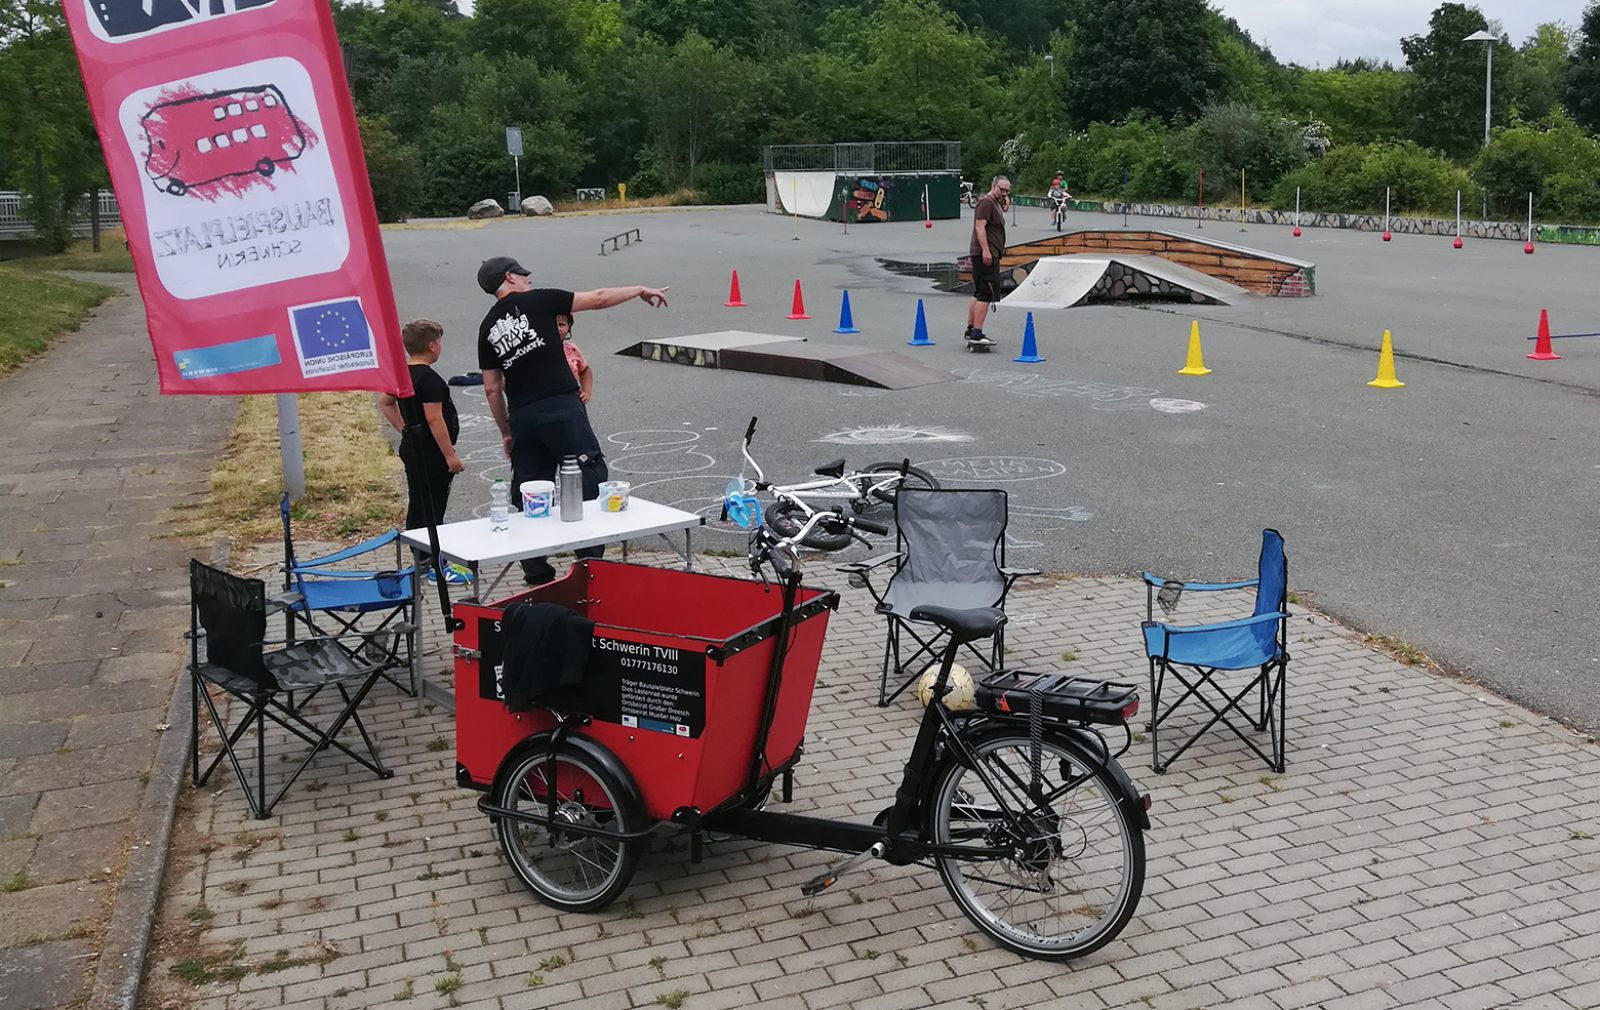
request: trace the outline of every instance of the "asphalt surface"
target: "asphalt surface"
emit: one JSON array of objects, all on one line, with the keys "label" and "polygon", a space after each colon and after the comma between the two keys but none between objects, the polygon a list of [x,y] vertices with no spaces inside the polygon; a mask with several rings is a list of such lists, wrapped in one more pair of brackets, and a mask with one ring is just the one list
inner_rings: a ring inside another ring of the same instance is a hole
[{"label": "asphalt surface", "polygon": [[[761,416],[755,452],[773,479],[801,480],[815,464],[840,456],[861,464],[910,456],[955,485],[1005,487],[1013,496],[1009,561],[1062,572],[1127,573],[1147,569],[1191,580],[1252,576],[1263,526],[1286,535],[1292,587],[1317,606],[1363,630],[1397,637],[1525,704],[1594,731],[1600,730],[1600,643],[1594,630],[1593,585],[1600,572],[1595,499],[1600,483],[1600,338],[1557,340],[1558,363],[1526,360],[1540,308],[1548,307],[1556,332],[1598,330],[1593,294],[1600,250],[1473,241],[1457,252],[1446,238],[1310,230],[1295,240],[1288,229],[1207,222],[1202,235],[1316,262],[1316,298],[1251,300],[1234,306],[1095,307],[1035,313],[1043,364],[1015,364],[1025,316],[1011,309],[990,317],[996,352],[973,356],[961,348],[967,298],[882,269],[877,258],[947,262],[966,250],[968,222],[842,227],[741,208],[501,221],[479,228],[389,230],[385,238],[403,318],[430,316],[446,324],[445,374],[474,369],[477,323],[490,304],[472,280],[483,257],[517,255],[540,283],[577,289],[632,283],[671,286],[671,308],[653,311],[639,303],[579,316],[575,336],[597,370],[592,416],[617,476],[648,498],[709,510],[740,462],[736,443],[750,415]],[[966,376],[962,381],[895,392],[647,362],[611,354],[641,338],[738,329],[900,351]],[[478,390],[458,390],[471,478],[505,474]],[[1383,329],[1392,329],[1403,390],[1371,390]],[[1191,318],[1200,320],[1209,377],[1180,377]],[[484,487],[467,479],[453,492],[452,517],[487,507]],[[1043,236],[1049,226],[1045,210],[1022,209],[1012,242]],[[918,298],[924,299],[935,347],[908,349]],[[859,336],[832,335],[843,288],[849,288]],[[637,226],[645,242],[599,257],[599,240]],[[797,277],[813,320],[785,320]],[[1115,216],[1073,214],[1067,227],[1117,228]],[[749,308],[723,308],[735,267]],[[1134,219],[1133,224],[1193,231],[1193,222]],[[713,532],[711,546],[737,550],[740,537]]]}]

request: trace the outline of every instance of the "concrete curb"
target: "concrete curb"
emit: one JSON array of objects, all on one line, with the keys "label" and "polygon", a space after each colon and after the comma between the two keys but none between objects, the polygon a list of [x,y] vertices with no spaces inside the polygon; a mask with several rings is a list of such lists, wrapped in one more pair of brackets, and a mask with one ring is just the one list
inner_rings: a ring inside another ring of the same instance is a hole
[{"label": "concrete curb", "polygon": [[[101,939],[101,955],[88,1005],[89,1010],[134,1010],[157,916],[161,885],[170,848],[175,809],[188,756],[188,735],[190,695],[185,671],[186,659],[180,659],[167,717],[168,729],[164,732],[153,761],[135,830],[131,849],[105,933]],[[221,538],[213,545],[210,561],[216,567],[227,567],[229,551],[227,540]]]}]

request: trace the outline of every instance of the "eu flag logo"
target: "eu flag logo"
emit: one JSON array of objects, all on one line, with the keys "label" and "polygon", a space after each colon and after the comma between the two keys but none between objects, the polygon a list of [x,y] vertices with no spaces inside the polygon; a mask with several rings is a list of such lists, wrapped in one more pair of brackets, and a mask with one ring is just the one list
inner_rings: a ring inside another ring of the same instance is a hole
[{"label": "eu flag logo", "polygon": [[358,298],[345,298],[291,308],[289,312],[294,339],[304,375],[309,377],[378,367],[373,335]]}]

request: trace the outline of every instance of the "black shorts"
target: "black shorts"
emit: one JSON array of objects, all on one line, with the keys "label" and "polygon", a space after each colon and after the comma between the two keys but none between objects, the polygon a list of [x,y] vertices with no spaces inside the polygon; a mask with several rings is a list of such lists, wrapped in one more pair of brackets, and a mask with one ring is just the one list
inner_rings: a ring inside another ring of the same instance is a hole
[{"label": "black shorts", "polygon": [[992,264],[984,264],[981,252],[972,254],[973,297],[977,300],[994,303],[1002,299],[1002,285],[999,261],[1000,257],[996,256]]}]

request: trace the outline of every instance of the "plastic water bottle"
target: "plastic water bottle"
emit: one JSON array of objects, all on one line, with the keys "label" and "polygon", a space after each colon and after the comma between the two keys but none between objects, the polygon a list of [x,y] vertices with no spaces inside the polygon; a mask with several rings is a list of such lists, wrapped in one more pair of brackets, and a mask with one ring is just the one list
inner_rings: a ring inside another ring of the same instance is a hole
[{"label": "plastic water bottle", "polygon": [[496,479],[491,486],[489,515],[492,532],[506,532],[509,528],[509,519],[510,497],[508,486],[503,479]]},{"label": "plastic water bottle", "polygon": [[584,497],[582,481],[582,475],[576,456],[566,456],[558,471],[559,501],[560,519],[564,522],[576,522],[583,520],[583,505]]}]

